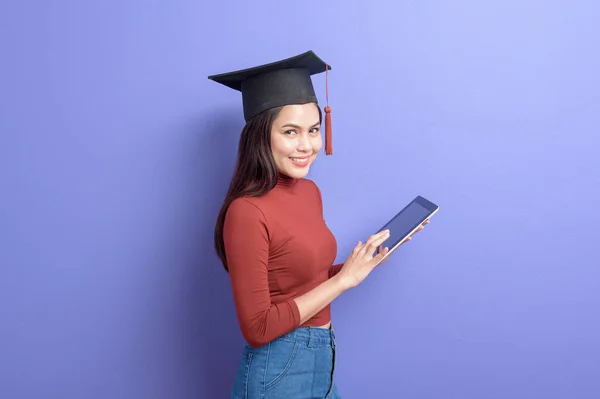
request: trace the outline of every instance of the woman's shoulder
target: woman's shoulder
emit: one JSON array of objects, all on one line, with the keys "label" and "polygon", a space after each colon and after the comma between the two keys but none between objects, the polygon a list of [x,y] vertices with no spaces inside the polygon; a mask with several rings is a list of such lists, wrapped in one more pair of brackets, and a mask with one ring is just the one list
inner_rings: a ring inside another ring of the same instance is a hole
[{"label": "woman's shoulder", "polygon": [[305,178],[300,179],[299,183],[300,182],[306,190],[317,194],[320,199],[321,197],[321,191],[319,187],[316,182],[311,179],[305,177]]},{"label": "woman's shoulder", "polygon": [[264,212],[252,197],[238,197],[231,202],[227,208],[225,215],[224,225],[227,227],[235,226],[237,228],[247,229],[253,226],[267,226],[267,219]]},{"label": "woman's shoulder", "polygon": [[228,213],[234,213],[239,212],[243,214],[249,213],[250,214],[262,213],[262,211],[259,197],[246,196],[242,196],[237,198],[233,199],[228,207]]}]

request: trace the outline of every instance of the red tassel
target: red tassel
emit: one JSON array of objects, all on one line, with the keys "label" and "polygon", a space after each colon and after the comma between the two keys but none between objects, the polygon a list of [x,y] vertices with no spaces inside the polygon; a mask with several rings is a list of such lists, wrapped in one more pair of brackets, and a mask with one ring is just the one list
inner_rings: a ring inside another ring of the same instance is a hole
[{"label": "red tassel", "polygon": [[326,143],[325,147],[326,153],[326,155],[331,155],[333,154],[332,147],[332,137],[331,114],[331,107],[326,105],[325,110],[325,125]]},{"label": "red tassel", "polygon": [[328,103],[328,71],[329,67],[326,63],[326,97],[325,118],[325,129],[326,141],[325,145],[326,155],[333,155],[332,144],[332,139],[331,108]]}]

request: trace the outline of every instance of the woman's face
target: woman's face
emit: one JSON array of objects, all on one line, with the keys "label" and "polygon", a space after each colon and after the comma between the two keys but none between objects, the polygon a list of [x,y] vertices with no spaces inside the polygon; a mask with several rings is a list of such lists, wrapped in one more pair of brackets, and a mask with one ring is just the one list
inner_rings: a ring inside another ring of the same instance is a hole
[{"label": "woman's face", "polygon": [[273,124],[271,134],[271,150],[279,172],[293,178],[302,178],[306,176],[311,165],[314,161],[322,147],[322,139],[320,128],[319,112],[315,103],[308,103],[301,105],[287,105],[280,112]]}]

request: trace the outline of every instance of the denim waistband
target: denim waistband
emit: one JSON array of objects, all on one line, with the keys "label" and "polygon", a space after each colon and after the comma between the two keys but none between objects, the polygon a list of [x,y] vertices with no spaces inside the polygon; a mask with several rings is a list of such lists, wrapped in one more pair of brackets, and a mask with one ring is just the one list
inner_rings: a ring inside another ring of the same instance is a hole
[{"label": "denim waistband", "polygon": [[299,343],[308,347],[335,347],[335,336],[333,328],[307,327],[300,327],[296,329],[278,338],[277,339]]}]

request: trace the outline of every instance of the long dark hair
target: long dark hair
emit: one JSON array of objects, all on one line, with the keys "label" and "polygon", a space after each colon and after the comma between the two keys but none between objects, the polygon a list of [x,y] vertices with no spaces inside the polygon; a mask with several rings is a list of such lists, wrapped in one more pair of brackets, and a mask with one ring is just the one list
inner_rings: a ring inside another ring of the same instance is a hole
[{"label": "long dark hair", "polygon": [[[271,151],[271,131],[273,123],[283,107],[278,107],[264,111],[253,118],[245,125],[240,136],[236,163],[234,172],[225,198],[218,215],[214,232],[214,245],[216,252],[222,263],[225,270],[228,271],[228,267],[225,252],[223,236],[223,229],[226,213],[229,206],[235,199],[245,196],[261,196],[274,188],[278,181],[279,173]],[[319,112],[319,120],[323,119],[320,107],[315,104]]]}]

